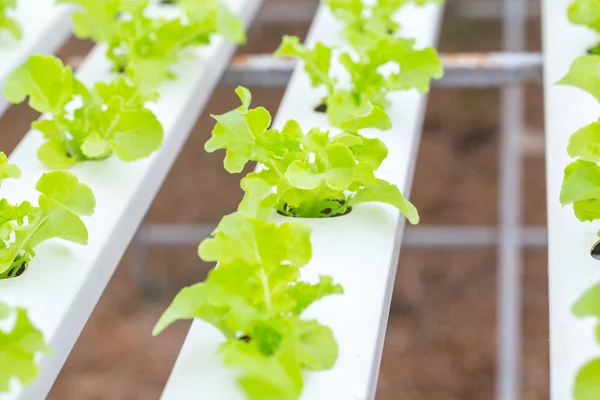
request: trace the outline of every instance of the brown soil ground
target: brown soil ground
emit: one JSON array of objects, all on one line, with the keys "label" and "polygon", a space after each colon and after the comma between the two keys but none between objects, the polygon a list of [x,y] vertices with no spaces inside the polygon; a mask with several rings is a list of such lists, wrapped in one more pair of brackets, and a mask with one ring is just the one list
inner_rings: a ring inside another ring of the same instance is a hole
[{"label": "brown soil ground", "polygon": [[[488,400],[493,398],[496,354],[496,249],[405,249],[401,255],[387,334],[377,396],[378,400]],[[89,321],[49,396],[51,400],[145,400],[158,399],[190,324],[179,323],[156,339],[150,336],[152,326],[180,287],[202,280],[209,267],[198,260],[195,246],[176,247],[154,247],[148,256],[147,276],[143,284],[134,282],[130,251],[126,255]],[[434,89],[430,97],[413,189],[412,199],[420,209],[424,225],[493,225],[497,223],[498,172],[499,90]],[[202,148],[213,126],[208,113],[219,113],[238,105],[230,87],[220,87],[213,96],[147,216],[147,222],[176,223],[217,223],[222,216],[234,210],[240,200],[239,177],[230,175],[222,169],[222,154],[206,154]],[[523,269],[523,400],[548,399],[548,319],[546,261],[546,249],[525,250]],[[544,225],[546,221],[543,144],[543,114],[542,91],[537,85],[527,85],[527,121],[523,211],[527,225]],[[492,51],[500,49],[500,25],[497,20],[466,20],[454,15],[450,6],[445,20],[440,47],[442,51]],[[252,27],[249,44],[239,52],[251,53],[272,51],[283,33],[305,35],[308,24],[272,23]],[[36,115],[24,105],[11,108],[0,121],[0,145],[5,152],[12,150]],[[284,90],[252,88],[256,102],[275,112]],[[60,53],[66,60],[89,51],[90,44],[73,40]],[[530,22],[530,50],[539,50],[539,22],[534,18]]]}]

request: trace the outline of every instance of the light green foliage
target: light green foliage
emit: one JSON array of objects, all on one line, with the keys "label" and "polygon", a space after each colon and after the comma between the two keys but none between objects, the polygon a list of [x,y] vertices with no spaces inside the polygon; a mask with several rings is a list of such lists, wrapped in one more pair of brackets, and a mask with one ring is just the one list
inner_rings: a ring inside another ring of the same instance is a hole
[{"label": "light green foliage", "polygon": [[325,0],[331,11],[337,18],[345,23],[344,33],[347,39],[356,49],[360,49],[366,42],[387,36],[392,36],[398,32],[400,26],[395,19],[396,15],[401,8],[410,3],[418,5],[423,5],[429,3],[441,3],[443,0],[378,0],[370,3],[362,0]]},{"label": "light green foliage", "polygon": [[11,178],[16,179],[20,177],[21,173],[20,169],[16,165],[12,164],[8,164],[8,158],[4,152],[0,152],[0,185],[2,184],[3,180]]},{"label": "light green foliage", "polygon": [[564,85],[568,85],[577,87],[587,92],[596,98],[600,103],[600,55],[582,55],[573,62],[567,75],[561,79],[558,83]]},{"label": "light green foliage", "polygon": [[[397,37],[388,34],[370,35],[368,40],[357,39],[355,55],[345,52],[339,55],[339,61],[345,67],[351,78],[350,86],[346,88],[338,85],[330,70],[333,50],[318,41],[314,49],[308,49],[302,45],[297,37],[284,36],[281,45],[275,52],[274,56],[293,57],[303,60],[305,70],[309,76],[313,86],[325,86],[329,93],[323,101],[328,106],[327,113],[330,123],[336,127],[354,115],[368,109],[380,115],[389,104],[387,97],[389,92],[408,90],[414,88],[423,94],[429,90],[430,82],[433,78],[441,78],[443,74],[443,66],[434,48],[416,49],[414,40]],[[385,66],[388,72],[382,71]]]},{"label": "light green foliage", "polygon": [[16,20],[9,15],[10,11],[15,9],[17,5],[17,0],[0,0],[0,39],[2,39],[3,30],[7,32],[16,39],[21,39],[23,35],[22,29]]},{"label": "light green foliage", "polygon": [[113,63],[113,69],[117,72],[126,72],[143,93],[154,92],[157,86],[166,79],[173,76],[169,69],[184,49],[210,43],[212,34],[222,34],[227,40],[237,43],[245,43],[245,34],[242,22],[221,0],[178,0],[182,10],[181,17],[171,19],[149,17],[147,11],[149,0],[58,0],[59,3],[70,3],[77,4],[82,8],[72,16],[76,35],[80,38],[88,38],[108,45],[107,56]]},{"label": "light green foliage", "polygon": [[259,172],[250,173],[242,181],[242,188],[247,192],[238,210],[259,218],[266,218],[273,208],[287,216],[318,218],[345,214],[352,206],[366,202],[383,202],[395,206],[413,223],[418,223],[419,217],[416,208],[404,198],[397,187],[375,177],[375,171],[389,153],[384,143],[378,139],[365,138],[355,131],[360,128],[377,127],[387,123],[387,119],[380,119],[369,110],[342,124],[349,130],[335,136],[316,128],[305,134],[296,121],[288,121],[281,130],[269,129],[271,118],[267,110],[263,108],[249,109],[251,94],[247,89],[239,87],[236,91],[242,102],[242,106],[227,113],[213,117],[217,122],[211,137],[204,148],[210,153],[219,149],[226,149],[225,169],[232,173],[241,172],[248,161],[260,162],[265,168]]},{"label": "light green foliage", "polygon": [[[579,369],[575,382],[573,395],[575,400],[594,400],[600,398],[600,359],[593,359]],[[600,318],[600,283],[591,288],[578,299],[577,303],[572,307],[572,311],[575,316],[580,318],[591,317]],[[600,323],[596,327],[596,339],[600,344]]]},{"label": "light green foliage", "polygon": [[600,32],[600,0],[575,0],[570,6],[568,10],[568,16],[570,21],[575,24],[583,25]]},{"label": "light green foliage", "polygon": [[239,383],[251,400],[271,399],[294,400],[299,398],[303,386],[302,369],[319,370],[330,369],[338,358],[338,346],[331,329],[314,320],[303,320],[300,315],[309,305],[326,296],[343,292],[341,286],[334,284],[332,278],[323,276],[314,284],[300,281],[300,270],[311,258],[310,228],[298,222],[289,222],[278,225],[261,219],[251,218],[242,213],[235,213],[224,217],[211,238],[201,242],[198,255],[204,260],[218,263],[204,282],[183,289],[157,323],[153,334],[158,334],[176,320],[199,318],[218,328],[226,338],[220,349],[225,366],[241,369]]},{"label": "light green foliage", "polygon": [[15,321],[10,330],[5,331],[0,328],[0,393],[8,392],[10,388],[10,383],[12,379],[19,380],[21,384],[26,385],[30,384],[38,376],[38,368],[35,362],[36,355],[40,353],[45,353],[50,354],[51,350],[46,344],[42,334],[38,329],[33,326],[28,317],[25,309],[19,308],[13,309],[7,305],[0,302],[0,322],[12,317]]},{"label": "light green foliage", "polygon": [[576,377],[573,395],[575,400],[597,400],[600,396],[600,359],[593,359],[582,367],[580,369]]},{"label": "light green foliage", "polygon": [[67,168],[77,161],[105,159],[114,152],[121,160],[129,162],[147,157],[161,147],[164,134],[162,126],[152,111],[144,106],[144,101],[150,98],[142,94],[123,77],[119,77],[109,83],[97,83],[91,91],[75,78],[70,68],[65,66],[55,56],[31,56],[28,61],[14,71],[7,79],[4,89],[5,96],[12,103],[22,103],[29,95],[29,105],[35,110],[46,114],[46,118],[33,123],[32,127],[41,132],[47,141],[38,150],[38,158],[48,169]]},{"label": "light green foliage", "polygon": [[[567,150],[569,155],[577,159],[566,167],[560,197],[561,205],[573,204],[575,216],[582,221],[592,221],[600,218],[600,166],[596,163],[600,162],[600,122],[593,122],[574,133],[570,138]],[[584,55],[574,61],[568,73],[559,83],[576,87],[586,91],[600,101],[600,55]]]},{"label": "light green foliage", "polygon": [[75,175],[65,171],[53,171],[43,175],[37,183],[36,188],[40,193],[37,207],[26,201],[18,205],[12,205],[5,199],[0,200],[0,279],[14,277],[24,272],[27,268],[28,264],[35,255],[34,248],[43,241],[54,238],[59,238],[80,244],[87,244],[88,234],[86,227],[79,216],[91,216],[94,212],[96,201],[92,191],[89,187],[79,181]]}]

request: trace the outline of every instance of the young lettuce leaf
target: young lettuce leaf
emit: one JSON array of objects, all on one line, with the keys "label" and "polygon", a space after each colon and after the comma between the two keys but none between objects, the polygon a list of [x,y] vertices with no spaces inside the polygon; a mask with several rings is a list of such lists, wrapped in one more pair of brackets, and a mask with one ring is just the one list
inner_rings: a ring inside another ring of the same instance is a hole
[{"label": "young lettuce leaf", "polygon": [[600,33],[600,0],[575,0],[570,6],[568,10],[568,16],[570,21],[575,24],[586,26]]},{"label": "young lettuce leaf", "polygon": [[241,106],[225,114],[212,116],[217,122],[213,130],[213,134],[204,147],[209,153],[224,148],[227,153],[223,164],[229,173],[240,173],[248,161],[260,162],[264,167],[261,171],[248,174],[240,183],[246,193],[238,209],[258,218],[266,218],[274,208],[282,214],[295,217],[318,218],[345,214],[355,205],[366,202],[382,202],[390,204],[397,208],[413,223],[418,223],[419,217],[416,208],[404,197],[396,186],[377,178],[374,174],[389,152],[382,140],[363,137],[355,131],[369,127],[383,128],[390,125],[386,113],[376,113],[372,107],[340,125],[348,130],[335,136],[316,128],[304,133],[296,121],[288,121],[281,130],[269,129],[271,117],[268,111],[262,107],[250,109],[251,94],[247,89],[239,87],[235,90],[242,102]]},{"label": "young lettuce leaf", "polygon": [[143,104],[149,97],[143,95],[123,77],[119,77],[109,83],[98,82],[91,91],[74,76],[70,68],[65,66],[57,57],[36,55],[30,57],[28,61],[18,68],[7,78],[3,93],[9,101],[16,104],[24,101],[29,95],[29,105],[37,111],[46,114],[45,119],[34,122],[31,126],[41,132],[47,141],[38,150],[38,158],[47,168],[54,169],[66,168],[79,161],[106,159],[114,152],[119,159],[128,162],[134,161],[147,157],[161,147],[164,134],[162,126],[152,111]]},{"label": "young lettuce leaf", "polygon": [[28,317],[25,309],[21,308],[13,308],[4,303],[0,302],[0,322],[3,327],[8,319],[14,318],[14,322],[8,330],[4,330],[0,327],[0,393],[5,393],[9,391],[11,380],[16,379],[23,385],[28,385],[38,376],[38,368],[35,361],[36,357],[39,353],[51,354],[51,350],[45,342],[42,333],[36,328],[32,324]]},{"label": "young lettuce leaf", "polygon": [[295,400],[299,398],[303,387],[302,369],[323,370],[333,367],[338,357],[338,346],[331,329],[314,320],[301,319],[301,315],[308,306],[326,296],[343,293],[342,287],[334,283],[331,277],[321,276],[318,284],[300,281],[300,269],[306,265],[312,256],[309,227],[296,221],[279,224],[249,217],[242,213],[235,213],[224,217],[215,231],[213,237],[202,242],[199,247],[199,255],[203,260],[218,263],[204,282],[183,289],[162,316],[154,329],[155,336],[176,320],[199,318],[214,326],[222,332],[226,340],[219,349],[225,366],[240,370],[239,383],[251,400],[273,398],[284,400]]},{"label": "young lettuce leaf", "polygon": [[220,0],[179,0],[182,10],[181,17],[170,19],[159,17],[155,18],[148,15],[149,0],[59,0],[59,3],[70,3],[80,5],[80,10],[73,15],[76,37],[87,39],[91,39],[98,43],[107,43],[107,57],[113,62],[113,71],[128,74],[138,88],[144,93],[151,93],[165,80],[174,76],[169,69],[177,60],[180,53],[185,49],[210,43],[212,34],[221,34],[228,40],[235,43],[243,43],[245,39],[244,27],[238,17]]},{"label": "young lettuce leaf", "polygon": [[17,5],[17,0],[0,0],[0,39],[2,39],[2,35],[3,31],[7,32],[17,40],[22,38],[23,34],[22,30],[20,26],[16,20],[9,15],[9,11],[15,9]]},{"label": "young lettuce leaf", "polygon": [[[341,88],[330,71],[333,49],[318,41],[313,50],[307,48],[294,36],[284,36],[281,44],[273,55],[283,57],[294,57],[303,61],[305,70],[309,76],[313,87],[325,86],[329,94],[323,100],[327,107],[327,113],[330,124],[338,127],[355,114],[370,108],[380,114],[390,104],[386,97],[390,92],[408,90],[414,88],[423,94],[429,90],[430,80],[443,76],[443,67],[434,48],[415,49],[415,41],[387,35],[375,36],[358,49],[355,56],[348,52],[339,54],[339,61],[346,69],[351,78],[350,88]],[[384,66],[391,72],[386,73],[382,72]]]},{"label": "young lettuce leaf", "polygon": [[26,201],[16,205],[12,205],[5,199],[0,200],[0,279],[12,278],[20,275],[26,271],[29,263],[35,255],[34,248],[46,239],[59,238],[83,245],[87,244],[88,234],[86,227],[80,217],[93,215],[96,201],[92,191],[89,187],[79,181],[75,175],[65,171],[53,171],[42,175],[35,188],[41,193],[39,197],[37,207]]}]

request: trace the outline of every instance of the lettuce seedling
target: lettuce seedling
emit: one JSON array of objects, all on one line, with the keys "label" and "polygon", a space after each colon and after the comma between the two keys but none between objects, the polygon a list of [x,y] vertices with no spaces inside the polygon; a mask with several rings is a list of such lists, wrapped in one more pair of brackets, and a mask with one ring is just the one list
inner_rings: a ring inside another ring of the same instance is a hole
[{"label": "lettuce seedling", "polygon": [[329,132],[316,128],[304,133],[297,121],[289,120],[281,130],[269,129],[271,117],[268,111],[261,107],[250,110],[251,93],[241,86],[235,90],[243,104],[239,107],[222,115],[212,116],[217,122],[205,147],[209,153],[221,148],[226,150],[224,165],[226,170],[231,173],[241,172],[248,161],[260,162],[264,168],[257,172],[250,173],[243,179],[241,184],[246,193],[238,209],[258,218],[266,218],[274,208],[280,213],[287,216],[313,218],[330,217],[347,213],[354,205],[367,202],[383,202],[395,206],[413,223],[418,223],[419,217],[416,208],[404,197],[396,186],[377,178],[374,173],[389,153],[382,140],[367,138],[357,133],[359,129],[389,127],[390,122],[386,114],[371,108],[340,125],[346,131],[334,136]]},{"label": "lettuce seedling", "polygon": [[379,0],[372,2],[366,2],[363,0],[325,0],[331,11],[337,18],[345,23],[344,34],[349,41],[354,44],[355,40],[361,35],[374,36],[380,36],[389,35],[397,32],[400,27],[395,18],[398,11],[407,4],[412,3],[419,5],[423,5],[427,3],[439,3],[443,0]]},{"label": "lettuce seedling", "polygon": [[[600,33],[600,0],[575,0],[570,6],[568,10],[568,18],[572,23],[588,27]],[[600,43],[590,49],[590,53],[600,54]]]},{"label": "lettuce seedling", "polygon": [[144,101],[148,98],[141,95],[137,89],[128,83],[125,77],[119,77],[109,83],[99,82],[90,90],[74,76],[70,68],[65,66],[57,57],[36,55],[14,71],[7,79],[4,89],[5,96],[12,103],[22,103],[29,95],[29,105],[35,110],[45,114],[45,118],[33,123],[32,127],[41,132],[47,141],[38,150],[38,158],[49,169],[67,168],[76,162],[90,160],[99,160],[107,158],[114,152],[119,159],[130,162],[147,157],[161,147],[164,134],[162,126],[152,111],[144,106]]},{"label": "lettuce seedling", "polygon": [[244,26],[237,16],[220,0],[178,0],[183,12],[179,18],[169,19],[160,17],[154,18],[148,15],[149,0],[58,0],[58,3],[73,3],[82,7],[73,16],[76,37],[88,39],[107,44],[107,57],[113,62],[113,70],[117,72],[125,72],[144,93],[154,91],[158,85],[168,78],[174,76],[170,71],[170,66],[177,61],[178,55],[185,49],[210,43],[212,34],[222,34],[227,40],[242,44],[245,40]]},{"label": "lettuce seedling", "polygon": [[242,213],[234,213],[223,218],[214,233],[214,237],[204,240],[199,247],[199,255],[205,261],[218,263],[205,281],[183,289],[158,321],[153,333],[157,335],[176,320],[199,318],[219,329],[226,339],[219,349],[225,366],[240,370],[239,383],[251,400],[264,399],[265,393],[273,393],[272,399],[295,400],[299,398],[303,387],[302,369],[323,370],[333,367],[338,357],[338,345],[330,328],[314,320],[303,319],[301,315],[308,306],[326,296],[343,293],[342,287],[334,283],[331,277],[321,276],[317,284],[300,281],[300,269],[308,263],[312,256],[310,237],[311,229],[307,225],[296,222],[275,223],[249,217]]},{"label": "lettuce seedling", "polygon": [[[75,175],[65,171],[53,171],[42,175],[36,185],[36,189],[41,193],[39,197],[37,207],[26,201],[16,205],[12,205],[5,199],[0,199],[0,279],[10,278],[21,275],[27,268],[29,263],[35,255],[34,249],[39,244],[46,240],[53,238],[59,238],[83,245],[87,244],[88,234],[86,227],[79,216],[91,216],[94,212],[96,201],[92,190],[86,185],[80,182]],[[20,177],[20,171],[16,165],[8,164],[5,154],[0,152],[0,179]]]},{"label": "lettuce seedling", "polygon": [[[304,68],[310,78],[313,87],[324,86],[328,93],[323,101],[327,106],[327,113],[330,124],[338,127],[352,115],[370,108],[380,111],[390,105],[386,95],[393,91],[400,91],[415,88],[421,93],[425,93],[429,90],[430,82],[433,78],[441,78],[443,74],[443,66],[434,48],[415,49],[415,40],[396,37],[386,34],[372,38],[363,45],[355,55],[345,51],[339,55],[339,62],[344,66],[351,78],[349,87],[341,87],[330,71],[333,49],[318,41],[313,50],[301,45],[298,37],[284,35],[281,44],[274,54],[276,56],[297,58],[304,62]],[[384,73],[384,68],[390,72]]]},{"label": "lettuce seedling", "polygon": [[39,373],[36,361],[37,354],[43,353],[50,354],[51,350],[45,342],[42,333],[37,328],[33,326],[27,315],[26,309],[21,308],[13,308],[4,303],[0,302],[0,323],[5,326],[8,319],[14,319],[14,323],[11,323],[10,329],[6,330],[0,329],[0,393],[4,393],[9,392],[11,380],[16,379],[23,385],[31,384]]},{"label": "lettuce seedling", "polygon": [[[574,213],[580,221],[590,221],[600,219],[600,165],[600,120],[580,129],[571,136],[567,150],[570,156],[577,159],[566,167],[560,195],[560,201],[562,205],[573,204]],[[577,87],[587,92],[593,96],[600,102],[600,55],[584,55],[574,61],[568,74],[558,83]]]},{"label": "lettuce seedling", "polygon": [[21,39],[23,35],[22,29],[18,23],[15,19],[9,16],[9,11],[15,9],[17,4],[17,0],[0,0],[0,39],[2,36],[2,32],[6,31],[10,34],[16,39]]}]

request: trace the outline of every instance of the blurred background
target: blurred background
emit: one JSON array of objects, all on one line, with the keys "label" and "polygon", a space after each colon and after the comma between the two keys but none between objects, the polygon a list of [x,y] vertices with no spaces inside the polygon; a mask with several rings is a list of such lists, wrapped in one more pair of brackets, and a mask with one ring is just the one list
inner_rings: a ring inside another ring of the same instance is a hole
[{"label": "blurred background", "polygon": [[[401,252],[377,392],[377,400],[486,400],[494,398],[496,373],[498,257],[495,244],[473,247],[424,246],[421,241],[407,241]],[[181,287],[203,280],[210,266],[198,260],[196,245],[168,246],[141,246],[134,243],[122,261],[48,397],[52,400],[142,400],[158,399],[190,325],[180,321],[156,339],[150,335],[153,325]],[[433,88],[430,95],[411,198],[422,215],[421,227],[447,225],[494,227],[498,224],[499,171],[501,102],[500,89]],[[214,125],[208,114],[221,113],[238,105],[232,86],[221,85],[214,93],[145,219],[147,223],[216,225],[223,215],[234,211],[241,198],[240,175],[230,175],[222,168],[222,153],[208,154],[202,149]],[[548,321],[546,251],[544,244],[523,249],[522,282],[523,286],[522,305],[521,399],[527,400],[548,399]],[[441,53],[502,51],[502,0],[448,0],[439,46]],[[546,224],[542,88],[536,83],[525,83],[525,126],[521,137],[524,159],[522,204],[523,224],[542,228]],[[283,34],[306,35],[318,0],[266,0],[248,34],[248,44],[238,50],[238,54],[270,53],[276,48]],[[11,152],[37,115],[25,105],[12,107],[0,120],[0,149]],[[531,2],[528,8],[526,51],[540,51],[539,4]],[[276,113],[284,89],[253,87],[254,103]],[[73,38],[59,53],[65,61],[76,66],[93,45]],[[294,6],[282,12],[282,3]]]}]

